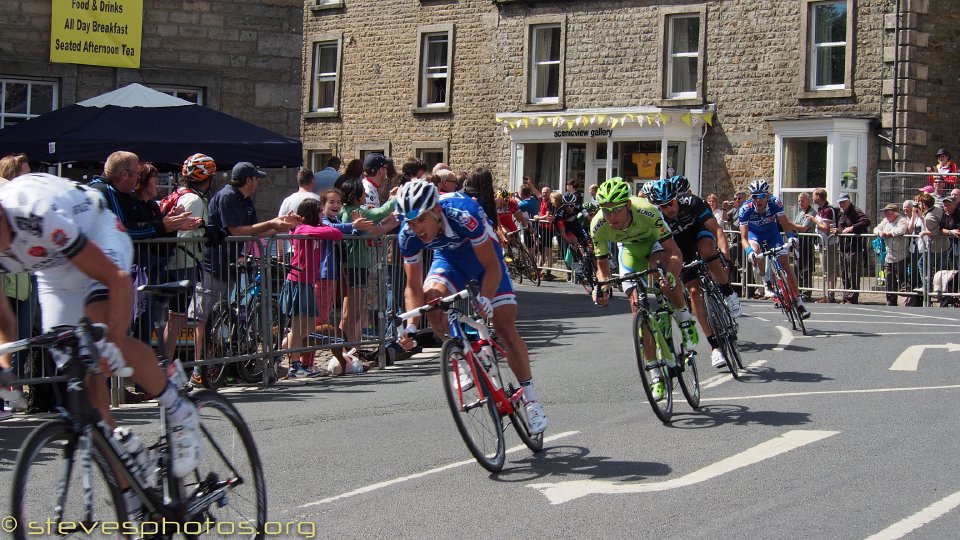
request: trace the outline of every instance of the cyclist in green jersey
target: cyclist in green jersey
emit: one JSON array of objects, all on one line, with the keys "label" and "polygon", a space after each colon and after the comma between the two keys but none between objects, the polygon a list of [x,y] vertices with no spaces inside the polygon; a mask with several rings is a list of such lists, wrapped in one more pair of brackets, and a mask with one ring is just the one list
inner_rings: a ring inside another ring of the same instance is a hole
[{"label": "cyclist in green jersey", "polygon": [[[630,186],[618,176],[604,182],[598,190],[596,199],[601,211],[594,216],[590,227],[597,263],[597,277],[600,282],[611,278],[608,242],[619,243],[619,266],[621,274],[646,271],[649,264],[661,266],[668,273],[669,283],[660,282],[660,286],[675,308],[674,316],[682,332],[685,348],[692,349],[697,345],[698,337],[695,321],[685,303],[682,288],[674,277],[680,275],[682,256],[669,227],[664,221],[658,209],[645,199],[630,196]],[[638,282],[624,282],[624,292],[629,297],[632,312],[636,313],[639,307]],[[656,350],[650,335],[644,335],[643,352],[645,361],[652,362],[656,360]],[[607,284],[594,299],[598,305],[606,305],[612,289]],[[664,385],[662,381],[655,381],[653,389],[655,397],[662,396]]]}]

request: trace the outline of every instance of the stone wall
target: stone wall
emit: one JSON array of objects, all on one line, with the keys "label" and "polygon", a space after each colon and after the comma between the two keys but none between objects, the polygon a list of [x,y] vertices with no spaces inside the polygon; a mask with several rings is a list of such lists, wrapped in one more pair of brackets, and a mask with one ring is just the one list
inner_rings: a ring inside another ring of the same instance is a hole
[{"label": "stone wall", "polygon": [[[442,137],[450,141],[450,164],[464,170],[480,163],[492,167],[502,179],[509,173],[509,140],[493,121],[495,113],[523,111],[525,27],[532,18],[563,16],[565,23],[564,109],[663,105],[660,84],[661,29],[666,11],[677,7],[672,3],[648,1],[513,1],[465,0],[453,2],[347,0],[345,8],[330,10],[305,10],[305,52],[314,33],[344,32],[341,117],[304,120],[304,141],[334,141],[346,159],[358,155],[356,144],[368,141],[391,141],[393,155],[401,159],[411,154],[412,141]],[[801,1],[759,0],[727,0],[684,5],[694,11],[706,4],[706,73],[704,102],[717,104],[717,120],[705,139],[703,191],[726,193],[756,177],[773,177],[774,139],[769,118],[838,115],[880,120],[885,106],[882,82],[893,73],[882,57],[890,35],[884,31],[884,15],[893,8],[887,0],[857,0],[855,58],[852,93],[849,97],[811,99],[802,97]],[[411,112],[415,87],[417,26],[453,22],[456,42],[452,113],[426,117]],[[871,178],[878,159],[876,139],[871,141]],[[375,35],[363,29],[377,27]]]}]

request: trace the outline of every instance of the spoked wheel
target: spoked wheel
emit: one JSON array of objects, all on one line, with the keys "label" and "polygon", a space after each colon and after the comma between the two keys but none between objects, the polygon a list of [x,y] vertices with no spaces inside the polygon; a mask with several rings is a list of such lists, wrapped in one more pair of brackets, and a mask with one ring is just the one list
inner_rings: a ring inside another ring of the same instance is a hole
[{"label": "spoked wheel", "polygon": [[[11,532],[16,540],[38,538],[28,527],[29,522],[44,527],[50,526],[55,536],[59,530],[70,531],[57,537],[84,539],[89,538],[80,527],[81,522],[89,528],[94,524],[124,523],[128,521],[124,501],[113,474],[104,457],[105,449],[98,448],[93,438],[80,438],[66,421],[57,419],[43,424],[32,432],[18,453],[10,495],[10,515],[18,525]],[[84,500],[84,483],[92,489],[91,518],[88,522],[87,506]],[[87,452],[80,449],[82,441],[91,441]],[[89,467],[84,467],[84,455],[90,456]],[[60,523],[72,526],[59,529]]]},{"label": "spoked wheel", "polygon": [[467,359],[460,343],[454,340],[447,340],[441,350],[442,379],[445,395],[459,432],[471,453],[483,467],[492,472],[500,472],[505,461],[505,440],[500,416],[485,377],[476,377],[472,369],[479,369],[476,364]]},{"label": "spoked wheel", "polygon": [[[673,404],[672,381],[665,363],[659,359],[655,362],[648,365],[644,360],[643,349],[643,335],[647,334],[653,339],[655,338],[648,323],[645,311],[641,309],[634,315],[633,326],[633,338],[636,358],[643,388],[649,402],[654,412],[661,421],[665,423],[669,422],[672,416]],[[653,386],[658,382],[663,383],[663,395],[659,400],[654,397]]]},{"label": "spoked wheel", "polygon": [[676,371],[678,381],[685,397],[690,406],[694,409],[698,409],[700,404],[700,383],[698,369],[696,363],[696,355],[694,351],[683,352],[678,360],[678,365]]},{"label": "spoked wheel", "polygon": [[[264,341],[272,338],[275,348],[280,349],[280,343],[283,338],[284,326],[281,321],[281,315],[279,303],[271,299],[271,317],[270,334],[266,337],[262,335],[262,305],[259,301],[255,302],[248,311],[249,315],[246,328],[240,333],[242,337],[239,341],[245,345],[239,352],[243,354],[254,354],[265,350]],[[260,358],[236,362],[236,368],[239,378],[249,383],[262,383],[264,367],[267,360]],[[270,378],[277,379],[276,372]]]},{"label": "spoked wheel", "polygon": [[785,284],[780,275],[778,275],[774,282],[776,297],[779,304],[780,308],[784,313],[790,323],[793,330],[797,330],[797,324],[796,319],[792,305],[786,289]]},{"label": "spoked wheel", "polygon": [[512,411],[509,416],[511,421],[519,436],[526,446],[535,453],[540,452],[543,447],[543,433],[535,434],[530,433],[526,410],[522,396],[522,389],[506,362],[501,361],[500,355],[494,350],[498,365],[498,371],[508,399],[516,396],[516,399],[511,399]]},{"label": "spoked wheel", "polygon": [[723,355],[727,367],[734,379],[739,379],[740,375],[736,360],[729,350],[730,336],[731,331],[730,327],[729,315],[717,294],[705,294],[705,302],[710,323],[721,346],[720,350]]},{"label": "spoked wheel", "polygon": [[541,280],[540,271],[532,255],[526,248],[520,250],[520,258],[523,267],[522,270],[528,279],[538,287],[541,285]]},{"label": "spoked wheel", "polygon": [[735,361],[737,366],[741,372],[744,370],[744,367],[738,345],[737,340],[732,337],[728,337],[726,341],[727,345],[727,349],[731,356]]},{"label": "spoked wheel", "polygon": [[[222,303],[216,306],[213,311],[212,322],[207,328],[206,345],[206,358],[228,358],[234,356],[234,348],[236,344],[235,319],[231,308],[228,304]],[[220,388],[226,384],[229,372],[232,368],[232,363],[218,363],[201,366],[201,373],[204,387],[213,390]]]},{"label": "spoked wheel", "polygon": [[509,272],[511,279],[518,284],[522,284],[523,280],[522,262],[518,260],[518,257],[516,251],[508,245],[508,248],[505,254],[510,260],[510,261],[507,265],[508,274]]},{"label": "spoked wheel", "polygon": [[263,539],[265,535],[264,529],[267,518],[267,496],[262,464],[253,438],[243,418],[233,405],[222,396],[210,391],[199,391],[190,397],[198,409],[201,428],[201,460],[197,469],[182,481],[184,500],[187,506],[205,496],[218,495],[192,517],[193,521],[237,524],[236,533],[240,538]]}]

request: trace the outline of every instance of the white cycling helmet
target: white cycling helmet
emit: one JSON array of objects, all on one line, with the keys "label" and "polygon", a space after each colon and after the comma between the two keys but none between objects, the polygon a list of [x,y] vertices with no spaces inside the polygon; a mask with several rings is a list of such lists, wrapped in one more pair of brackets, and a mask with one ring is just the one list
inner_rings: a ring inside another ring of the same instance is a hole
[{"label": "white cycling helmet", "polygon": [[769,194],[769,184],[765,180],[761,179],[757,179],[750,182],[748,189],[751,194]]},{"label": "white cycling helmet", "polygon": [[396,208],[403,218],[409,220],[417,218],[418,216],[434,207],[437,203],[439,198],[438,191],[435,185],[425,180],[414,180],[403,185],[397,194],[396,203]]}]

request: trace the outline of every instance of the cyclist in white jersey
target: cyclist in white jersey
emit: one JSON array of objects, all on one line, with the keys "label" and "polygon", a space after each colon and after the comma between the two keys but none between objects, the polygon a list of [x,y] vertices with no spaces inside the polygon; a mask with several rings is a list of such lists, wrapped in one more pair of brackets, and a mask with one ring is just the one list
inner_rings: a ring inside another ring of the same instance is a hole
[{"label": "cyclist in white jersey", "polygon": [[[0,273],[28,272],[36,274],[44,332],[58,325],[74,325],[85,315],[91,322],[107,324],[108,330],[100,349],[104,371],[113,372],[127,365],[133,368],[135,381],[163,405],[170,425],[173,459],[172,470],[177,477],[184,477],[198,467],[200,456],[197,410],[190,401],[182,398],[157,363],[154,351],[146,344],[128,335],[132,318],[133,281],[126,269],[131,267],[132,243],[119,220],[109,209],[100,192],[70,180],[46,174],[35,173],[19,177],[0,188]],[[106,422],[113,428],[117,425],[110,412],[106,386],[103,376],[88,380],[85,387]],[[15,340],[15,317],[8,301],[0,302],[0,344]],[[2,378],[11,379],[9,358],[0,356],[0,365],[5,371]]]}]

